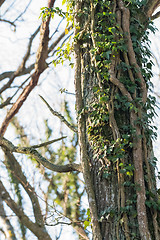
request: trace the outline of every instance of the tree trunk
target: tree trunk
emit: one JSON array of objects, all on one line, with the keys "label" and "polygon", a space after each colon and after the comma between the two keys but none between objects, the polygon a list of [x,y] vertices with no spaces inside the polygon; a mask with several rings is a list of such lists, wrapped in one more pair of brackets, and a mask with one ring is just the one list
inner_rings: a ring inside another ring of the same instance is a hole
[{"label": "tree trunk", "polygon": [[151,76],[151,69],[150,52],[145,44],[148,40],[148,33],[147,28],[153,29],[148,17],[145,13],[143,4],[138,1],[109,1],[96,1],[92,0],[88,1],[81,1],[77,0],[75,6],[75,75],[76,101],[78,116],[78,124],[79,142],[81,150],[81,157],[83,172],[92,220],[93,239],[121,240],[140,239],[144,240],[155,239],[160,239],[158,223],[159,210],[154,167],[154,163],[155,159],[152,152],[152,140],[154,133],[150,125],[153,115],[155,102],[152,97],[147,97],[147,92]]}]

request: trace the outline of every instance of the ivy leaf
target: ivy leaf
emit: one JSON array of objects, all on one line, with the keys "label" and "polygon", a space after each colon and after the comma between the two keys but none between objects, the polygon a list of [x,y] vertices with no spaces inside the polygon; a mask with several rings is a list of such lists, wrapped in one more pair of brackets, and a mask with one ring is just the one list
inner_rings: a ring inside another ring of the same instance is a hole
[{"label": "ivy leaf", "polygon": [[67,28],[65,28],[65,34],[66,36],[69,32]]},{"label": "ivy leaf", "polygon": [[86,229],[90,224],[90,222],[88,221],[84,221],[84,229]]},{"label": "ivy leaf", "polygon": [[111,50],[108,51],[103,53],[103,57],[106,57],[104,58],[109,59],[110,58]]},{"label": "ivy leaf", "polygon": [[66,0],[62,0],[62,4],[63,6],[66,2]]}]

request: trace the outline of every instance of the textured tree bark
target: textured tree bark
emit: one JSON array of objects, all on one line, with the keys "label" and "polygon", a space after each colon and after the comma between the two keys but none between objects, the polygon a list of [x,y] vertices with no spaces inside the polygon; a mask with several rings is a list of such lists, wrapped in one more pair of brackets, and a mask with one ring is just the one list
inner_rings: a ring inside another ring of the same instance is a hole
[{"label": "textured tree bark", "polygon": [[[88,186],[86,174],[91,177],[90,189],[92,187],[95,200],[94,207],[89,203],[92,219],[93,217],[93,208],[97,207],[97,212],[98,222],[92,222],[92,227],[100,225],[100,233],[97,237],[93,229],[93,239],[122,240],[139,239],[144,240],[159,239],[158,220],[159,210],[146,206],[146,201],[152,201],[152,197],[147,193],[152,192],[156,193],[153,198],[157,200],[154,169],[151,164],[153,156],[150,154],[152,150],[151,137],[146,137],[149,126],[143,126],[143,116],[148,113],[146,109],[147,101],[147,85],[142,68],[142,57],[136,50],[135,44],[133,40],[136,34],[130,30],[134,27],[133,18],[142,24],[146,28],[148,20],[147,15],[141,16],[142,12],[137,8],[135,17],[135,9],[131,6],[125,4],[126,1],[100,1],[98,2],[92,1],[81,1],[75,14],[79,14],[79,18],[75,24],[75,70],[76,74],[75,79],[79,132],[79,140],[81,151],[81,157],[83,173],[86,186]],[[139,41],[141,41],[143,35],[140,28],[135,28],[139,33]],[[123,44],[124,50],[117,47],[123,37]],[[83,8],[86,11],[83,16]],[[83,117],[83,127],[81,127],[82,121]],[[124,64],[127,68],[122,68]],[[131,90],[131,85],[135,87]],[[85,167],[89,164],[89,168]]]},{"label": "textured tree bark", "polygon": [[[78,118],[78,130],[79,142],[81,150],[81,162],[83,173],[83,174],[85,181],[86,190],[88,195],[88,199],[90,207],[91,213],[93,230],[94,234],[94,239],[98,239],[101,240],[101,234],[99,226],[98,219],[96,204],[95,197],[93,190],[93,188],[90,176],[90,171],[89,160],[87,151],[86,146],[86,138],[85,134],[86,130],[85,119],[83,112]],[[83,87],[81,83],[81,53],[80,44],[78,40],[74,45],[75,55],[75,82],[76,100],[77,110],[78,112],[82,110],[84,105],[83,100],[82,87]],[[75,6],[75,10],[76,14],[75,15],[75,36],[79,34],[79,29],[81,22],[80,23],[79,13],[78,13],[82,5],[80,0],[77,0]]]}]

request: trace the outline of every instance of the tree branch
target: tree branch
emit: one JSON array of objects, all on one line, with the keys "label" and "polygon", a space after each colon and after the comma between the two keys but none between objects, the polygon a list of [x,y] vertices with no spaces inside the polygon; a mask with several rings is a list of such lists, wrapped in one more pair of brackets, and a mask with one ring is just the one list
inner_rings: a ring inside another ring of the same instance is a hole
[{"label": "tree branch", "polygon": [[5,107],[5,106],[9,105],[12,98],[13,97],[8,97],[5,101],[0,104],[0,109]]},{"label": "tree branch", "polygon": [[43,227],[41,227],[37,224],[31,221],[28,217],[23,211],[21,207],[18,206],[15,202],[10,196],[6,189],[1,181],[0,182],[0,196],[2,199],[2,200],[6,202],[6,203],[11,209],[19,218],[24,225],[32,232],[36,235],[39,240],[51,240],[50,236],[48,234]]},{"label": "tree branch", "polygon": [[77,132],[77,128],[76,130],[75,126],[71,125],[64,117],[65,116],[63,116],[59,113],[51,108],[51,107],[45,99],[40,95],[39,94],[40,97],[47,106],[52,114],[55,116],[57,116],[63,123],[69,127],[72,131]]},{"label": "tree branch", "polygon": [[[15,72],[6,72],[0,75],[0,80],[3,80],[5,78],[10,77],[9,81],[0,89],[0,94],[6,90],[6,89],[10,87],[16,77],[19,76],[24,73],[26,63],[28,59],[30,56],[31,49],[32,43],[34,39],[38,33],[40,29],[40,25],[36,30],[31,36],[29,40],[29,41],[26,53],[25,54],[20,65]],[[34,69],[34,64],[33,67]]]},{"label": "tree branch", "polygon": [[9,150],[5,149],[4,148],[5,158],[5,164],[8,169],[9,167],[9,169],[14,176],[21,184],[27,193],[31,201],[34,214],[36,223],[40,226],[43,227],[44,227],[44,223],[42,214],[38,199],[37,200],[37,196],[35,193],[34,189],[27,180],[27,179],[23,172],[22,171],[20,164],[19,164],[14,156]]},{"label": "tree branch", "polygon": [[53,171],[58,172],[65,173],[63,172],[68,172],[77,171],[81,172],[81,165],[76,163],[68,164],[62,166],[60,165],[56,165],[50,162],[45,158],[37,151],[34,148],[30,147],[20,147],[14,146],[11,142],[6,139],[2,137],[0,137],[0,146],[1,146],[5,148],[11,152],[13,152],[25,154],[31,156],[33,158],[45,167]]},{"label": "tree branch", "polygon": [[154,20],[160,17],[160,11],[157,12],[157,13],[151,16],[151,20]]},{"label": "tree branch", "polygon": [[68,136],[63,136],[63,137],[52,140],[36,145],[33,145],[32,148],[38,148],[46,146],[58,141],[59,141],[67,137]]},{"label": "tree branch", "polygon": [[5,1],[6,0],[0,0],[0,8],[2,5]]},{"label": "tree branch", "polygon": [[[39,78],[41,74],[46,68],[47,67],[46,60],[48,56],[48,51],[49,31],[49,25],[51,17],[49,16],[46,21],[43,20],[40,31],[40,42],[39,47],[37,53],[35,67],[35,72],[32,74],[30,83],[26,86],[21,94],[17,100],[8,112],[1,126],[0,131],[0,135],[3,136],[11,120],[19,110],[25,101],[32,90],[34,89],[38,82]],[[53,7],[55,0],[49,0],[48,5],[49,9],[51,7]]]},{"label": "tree branch", "polygon": [[23,11],[23,12],[20,13],[18,17],[16,17],[16,18],[13,22],[13,23],[17,21],[21,16],[22,18],[22,16],[27,10],[32,1],[32,0],[29,1],[29,2]]},{"label": "tree branch", "polygon": [[16,24],[15,26],[14,22],[8,21],[10,20],[2,19],[0,17],[0,21],[3,22],[9,23],[11,25],[15,27],[13,28],[16,28]]},{"label": "tree branch", "polygon": [[23,70],[24,72],[25,66],[25,65],[27,61],[30,56],[31,49],[32,43],[34,39],[40,30],[40,25],[36,30],[31,36],[29,40],[29,41],[28,45],[27,50],[23,58],[22,62],[18,68],[16,72],[18,73],[15,75],[19,75]]},{"label": "tree branch", "polygon": [[154,12],[160,5],[160,0],[148,0],[143,10],[147,16],[148,17],[150,17],[151,19],[153,12],[154,14]]},{"label": "tree branch", "polygon": [[15,235],[14,230],[10,222],[8,217],[6,216],[5,211],[3,206],[3,202],[1,196],[0,198],[0,218],[2,222],[4,232],[3,230],[3,232],[8,240],[15,240],[17,239]]},{"label": "tree branch", "polygon": [[79,222],[77,221],[63,222],[59,221],[53,224],[50,224],[46,223],[47,226],[56,226],[60,224],[63,225],[61,224],[66,225],[71,225],[75,230],[83,239],[88,240],[89,240],[89,238],[86,234],[84,230],[80,224],[81,224],[80,220]]}]

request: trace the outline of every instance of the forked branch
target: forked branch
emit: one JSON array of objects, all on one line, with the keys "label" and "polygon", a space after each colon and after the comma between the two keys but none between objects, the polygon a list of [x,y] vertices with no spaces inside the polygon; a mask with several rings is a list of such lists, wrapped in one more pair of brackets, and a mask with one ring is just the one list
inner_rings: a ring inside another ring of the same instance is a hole
[{"label": "forked branch", "polygon": [[63,165],[56,165],[52,163],[42,156],[39,152],[34,149],[36,148],[28,147],[19,147],[15,146],[8,140],[2,137],[0,137],[0,146],[4,148],[5,148],[11,152],[20,153],[28,155],[35,159],[37,161],[45,167],[53,171],[58,172],[64,173],[65,172],[69,172],[76,171],[81,172],[81,165],[76,163],[68,164],[61,166]]}]

